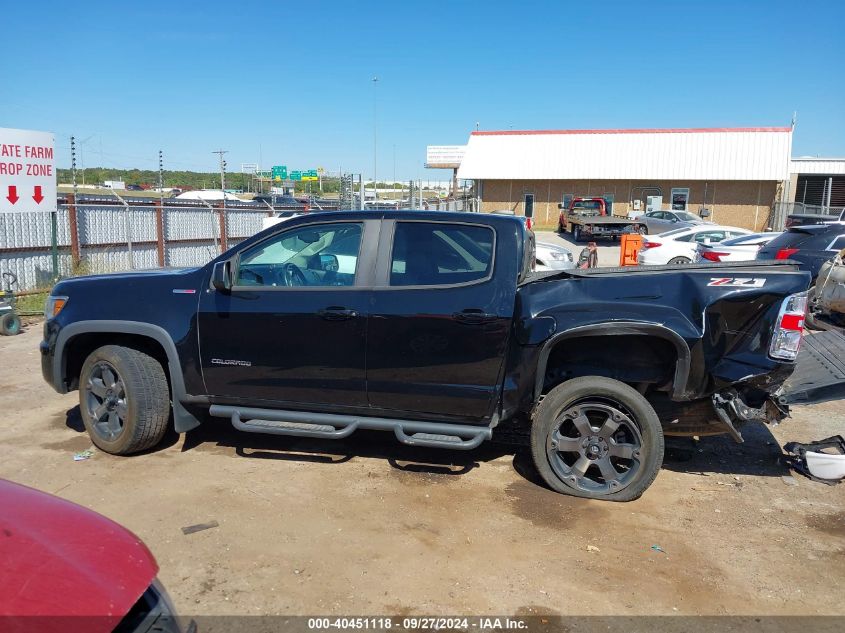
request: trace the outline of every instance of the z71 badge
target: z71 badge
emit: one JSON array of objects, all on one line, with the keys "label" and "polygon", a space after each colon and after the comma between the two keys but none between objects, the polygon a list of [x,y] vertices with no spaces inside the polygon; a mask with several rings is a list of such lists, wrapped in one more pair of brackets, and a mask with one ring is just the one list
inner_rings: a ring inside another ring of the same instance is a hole
[{"label": "z71 badge", "polygon": [[748,287],[753,288],[759,288],[764,286],[766,279],[764,278],[711,278],[708,286]]}]

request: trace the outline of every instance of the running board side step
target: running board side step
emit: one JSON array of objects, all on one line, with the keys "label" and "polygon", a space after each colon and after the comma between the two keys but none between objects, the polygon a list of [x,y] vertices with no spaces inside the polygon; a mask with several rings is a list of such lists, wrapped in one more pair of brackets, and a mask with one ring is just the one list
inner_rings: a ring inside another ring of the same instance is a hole
[{"label": "running board side step", "polygon": [[209,412],[214,417],[230,418],[235,429],[247,432],[330,439],[341,439],[349,436],[357,429],[392,431],[401,443],[411,446],[441,448],[457,450],[471,450],[492,437],[492,429],[487,427],[420,421],[357,416],[217,405],[211,405]]}]

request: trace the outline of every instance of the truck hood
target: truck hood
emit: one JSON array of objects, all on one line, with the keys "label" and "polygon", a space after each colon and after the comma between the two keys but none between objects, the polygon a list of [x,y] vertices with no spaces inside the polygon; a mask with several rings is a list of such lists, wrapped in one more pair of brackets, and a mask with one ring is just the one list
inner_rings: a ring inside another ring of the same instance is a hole
[{"label": "truck hood", "polygon": [[170,275],[175,276],[192,273],[198,270],[198,267],[183,267],[179,268],[173,267],[166,267],[162,268],[156,268],[126,271],[104,273],[93,275],[88,275],[72,278],[75,280],[88,280],[104,278],[110,280],[114,280],[122,278],[131,279],[150,277],[158,277]]},{"label": "truck hood", "polygon": [[52,292],[53,295],[63,295],[77,286],[89,287],[93,285],[105,284],[113,288],[118,287],[123,284],[126,289],[135,287],[139,284],[146,285],[150,283],[166,283],[171,279],[175,288],[182,282],[187,283],[202,269],[197,267],[192,268],[160,268],[115,272],[68,278],[61,281],[55,286]]},{"label": "truck hood", "polygon": [[111,631],[152,583],[159,569],[151,553],[138,537],[116,523],[90,510],[48,494],[0,478],[0,616],[12,616],[12,631],[16,620],[21,626],[32,625],[24,616],[41,616],[42,630],[67,629],[68,621],[54,616],[88,616],[83,629],[90,631]]}]

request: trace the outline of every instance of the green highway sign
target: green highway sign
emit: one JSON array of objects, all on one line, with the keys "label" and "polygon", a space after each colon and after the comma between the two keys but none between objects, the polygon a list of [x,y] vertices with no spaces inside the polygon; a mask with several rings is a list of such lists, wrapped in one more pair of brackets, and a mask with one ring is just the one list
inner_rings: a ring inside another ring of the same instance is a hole
[{"label": "green highway sign", "polygon": [[302,181],[318,181],[318,175],[317,170],[302,171]]},{"label": "green highway sign", "polygon": [[271,172],[273,181],[288,180],[288,175],[287,166],[273,166]]},{"label": "green highway sign", "polygon": [[291,171],[289,176],[291,180],[296,181],[300,181],[303,179],[302,176],[302,172],[300,171]]}]

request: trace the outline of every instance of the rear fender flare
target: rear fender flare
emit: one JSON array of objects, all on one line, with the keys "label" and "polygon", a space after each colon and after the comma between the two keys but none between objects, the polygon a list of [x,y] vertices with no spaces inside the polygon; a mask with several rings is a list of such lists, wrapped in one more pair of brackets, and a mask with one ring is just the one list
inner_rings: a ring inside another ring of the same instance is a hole
[{"label": "rear fender flare", "polygon": [[575,327],[556,334],[546,341],[540,353],[538,361],[534,394],[535,406],[542,392],[547,363],[551,352],[558,343],[566,339],[597,335],[606,336],[636,335],[657,337],[672,343],[676,351],[677,357],[673,382],[672,399],[682,399],[690,372],[691,356],[689,347],[684,339],[677,333],[665,326],[654,323],[630,322],[617,321],[606,323],[602,323]]},{"label": "rear fender flare", "polygon": [[63,393],[67,390],[65,381],[66,357],[66,348],[69,341],[76,336],[83,334],[98,333],[116,333],[137,335],[149,338],[160,344],[164,350],[168,360],[168,371],[171,385],[174,423],[175,430],[180,433],[188,431],[199,426],[200,421],[183,406],[182,402],[189,399],[186,393],[182,369],[176,347],[168,332],[159,326],[147,323],[117,320],[90,320],[72,323],[62,328],[57,336],[53,361],[53,375],[57,390]]}]

